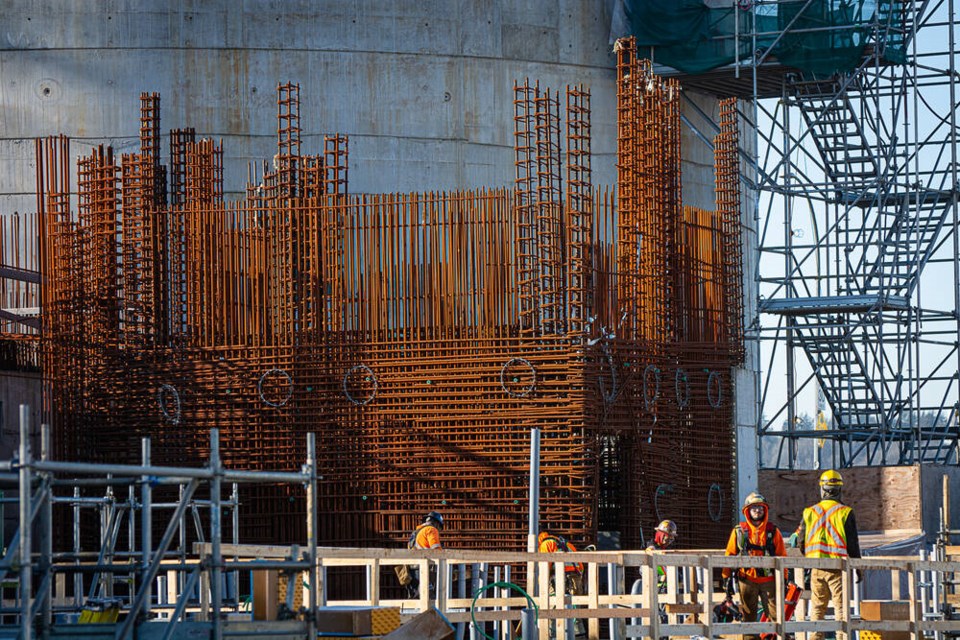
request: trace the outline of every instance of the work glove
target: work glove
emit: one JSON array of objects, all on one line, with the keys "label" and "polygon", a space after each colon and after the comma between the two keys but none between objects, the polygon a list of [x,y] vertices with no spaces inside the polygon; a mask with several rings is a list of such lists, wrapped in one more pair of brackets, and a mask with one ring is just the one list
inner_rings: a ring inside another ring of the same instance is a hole
[{"label": "work glove", "polygon": [[860,569],[854,569],[854,573],[855,583],[859,584],[862,580],[862,573]]},{"label": "work glove", "polygon": [[726,595],[731,599],[734,594],[735,590],[735,578],[732,576],[727,579],[726,584]]},{"label": "work glove", "polygon": [[789,547],[793,548],[797,548],[799,544],[799,539],[798,535],[795,531],[788,539],[787,543]]}]

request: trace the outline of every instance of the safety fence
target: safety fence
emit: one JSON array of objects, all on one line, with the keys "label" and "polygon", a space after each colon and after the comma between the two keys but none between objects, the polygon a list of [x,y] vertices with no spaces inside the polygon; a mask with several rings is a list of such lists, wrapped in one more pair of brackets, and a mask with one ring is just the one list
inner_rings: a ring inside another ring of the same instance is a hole
[{"label": "safety fence", "polygon": [[[590,639],[607,638],[714,637],[732,634],[846,633],[850,639],[855,632],[906,632],[915,638],[960,632],[960,620],[945,619],[941,609],[945,591],[960,563],[925,560],[915,557],[874,557],[859,559],[826,559],[725,556],[717,550],[665,551],[606,551],[566,553],[545,559],[544,554],[490,551],[321,548],[317,549],[317,606],[360,607],[400,607],[406,617],[436,606],[450,622],[476,629],[473,637],[518,638],[525,611],[533,611],[538,637],[574,637],[577,619]],[[782,603],[788,582],[785,573],[802,585],[804,570],[835,569],[842,573],[842,615],[836,616],[831,607],[826,620],[810,620],[809,594],[804,593],[791,620],[756,622],[718,622],[714,609],[728,597],[721,587],[720,572],[725,567],[775,570],[777,601]],[[324,584],[327,573],[347,568],[360,570],[366,578],[366,597],[355,599],[331,598]],[[295,561],[299,552],[297,547],[252,545],[223,545],[222,554],[251,561]],[[391,597],[396,565],[416,565],[421,576],[431,575],[430,581],[422,580],[416,597]],[[583,592],[557,598],[555,584],[562,584],[569,563],[583,563]],[[882,599],[865,599],[864,589],[856,575],[870,575],[871,588],[890,594]],[[518,567],[526,567],[528,577],[515,583],[511,579]],[[202,558],[210,553],[210,545],[196,545],[194,551]],[[304,594],[309,592],[311,583],[304,572]],[[664,569],[665,579],[657,580],[658,566]]]}]

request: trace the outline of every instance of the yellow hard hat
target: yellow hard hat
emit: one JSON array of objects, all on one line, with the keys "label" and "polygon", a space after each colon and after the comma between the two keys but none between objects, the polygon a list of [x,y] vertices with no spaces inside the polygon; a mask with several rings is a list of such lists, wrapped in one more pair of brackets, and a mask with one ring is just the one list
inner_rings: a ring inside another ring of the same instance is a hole
[{"label": "yellow hard hat", "polygon": [[758,492],[753,492],[747,496],[744,503],[744,508],[755,505],[762,505],[768,508],[768,504],[766,500],[763,495]]},{"label": "yellow hard hat", "polygon": [[819,482],[820,487],[843,487],[843,479],[840,473],[832,469],[823,472],[820,477]]},{"label": "yellow hard hat", "polygon": [[658,525],[655,530],[666,534],[675,537],[677,534],[677,525],[671,520],[662,520]]}]

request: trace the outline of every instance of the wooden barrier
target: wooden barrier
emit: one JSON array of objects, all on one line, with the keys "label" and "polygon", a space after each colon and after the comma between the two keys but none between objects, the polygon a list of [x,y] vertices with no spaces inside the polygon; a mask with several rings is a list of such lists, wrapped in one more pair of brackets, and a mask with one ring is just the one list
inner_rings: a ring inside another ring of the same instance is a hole
[{"label": "wooden barrier", "polygon": [[[557,596],[551,588],[553,578],[564,575],[560,556],[520,552],[337,548],[320,548],[318,562],[320,581],[318,603],[322,605],[361,606],[398,606],[409,616],[435,606],[453,623],[477,621],[495,638],[509,638],[509,628],[519,623],[522,609],[535,603],[541,638],[547,639],[551,623],[563,627],[566,621],[575,618],[585,622],[589,639],[599,639],[601,625],[606,625],[612,638],[699,636],[770,633],[843,632],[851,639],[854,632],[862,630],[880,633],[877,637],[890,637],[891,632],[909,633],[914,639],[933,631],[960,631],[960,621],[937,619],[938,594],[929,592],[937,581],[920,581],[921,571],[931,576],[960,571],[960,562],[921,561],[917,558],[874,557],[848,560],[725,556],[715,550],[657,552],[635,551],[562,553],[562,561],[584,563],[584,594]],[[837,619],[809,621],[807,591],[792,621],[714,623],[713,608],[725,598],[719,579],[722,567],[753,567],[775,569],[778,603],[786,589],[785,570],[800,583],[804,568],[843,569],[844,616]],[[901,574],[907,577],[907,593],[898,595],[911,604],[905,620],[863,620],[859,615],[860,596],[852,576],[853,570],[880,573],[899,586]],[[421,576],[428,576],[431,565],[436,571],[435,595],[431,594],[427,581],[423,579],[417,598],[383,598],[380,587],[394,575],[393,566],[403,563],[419,566]],[[327,569],[338,567],[364,567],[367,597],[357,600],[333,599],[322,582]],[[223,545],[222,556],[250,560],[290,559],[290,546]],[[489,587],[473,600],[479,588],[492,584],[491,574],[510,575],[509,568],[532,567],[520,588],[530,595],[530,600],[518,590],[507,594],[507,587]],[[465,596],[457,593],[455,575],[470,575],[471,584]],[[665,592],[645,587],[657,584],[657,566],[664,567],[667,579]],[[202,555],[209,553],[209,545],[196,545],[195,551]],[[632,585],[627,585],[627,576],[637,576]],[[927,611],[922,611],[921,600],[930,604]],[[928,589],[927,598],[921,598],[922,589]]]}]

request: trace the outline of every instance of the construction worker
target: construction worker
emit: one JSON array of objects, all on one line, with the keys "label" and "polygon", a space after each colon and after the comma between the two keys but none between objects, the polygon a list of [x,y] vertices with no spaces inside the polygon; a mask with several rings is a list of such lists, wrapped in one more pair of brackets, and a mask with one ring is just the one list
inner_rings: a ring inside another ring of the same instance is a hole
[{"label": "construction worker", "polygon": [[653,543],[647,547],[647,551],[654,551],[665,550],[672,547],[677,538],[677,526],[675,522],[671,520],[662,520],[655,529],[655,533]]},{"label": "construction worker", "polygon": [[[575,545],[561,536],[556,535],[542,529],[538,536],[538,553],[577,552]],[[567,595],[581,595],[583,586],[583,563],[564,563],[564,579]],[[577,619],[574,622],[574,633],[576,638],[585,637],[586,629],[581,620]],[[551,587],[551,595],[556,594],[555,581]]]},{"label": "construction worker", "polygon": [[443,528],[444,522],[442,515],[436,511],[431,511],[425,515],[423,523],[418,526],[411,537],[412,542],[407,546],[417,549],[438,549],[442,548],[439,531]]},{"label": "construction worker", "polygon": [[[827,470],[822,473],[819,480],[820,501],[804,510],[801,523],[797,531],[799,547],[807,558],[861,558],[857,528],[853,510],[841,503],[842,475],[834,470]],[[814,568],[811,572],[810,581],[812,590],[810,620],[824,620],[828,602],[832,598],[836,620],[845,620],[848,612],[844,610],[842,598],[842,569],[824,569]],[[825,634],[819,632],[812,634],[812,640],[823,640]],[[845,640],[845,633],[837,631],[837,640]],[[860,573],[856,570],[856,581],[860,581]]]},{"label": "construction worker", "polygon": [[[424,516],[424,520],[413,532],[408,541],[408,549],[442,549],[439,532],[444,526],[443,516],[438,511],[431,511]],[[412,580],[406,587],[409,598],[419,597],[419,566],[411,566]],[[434,580],[430,581],[430,592],[434,590]],[[431,566],[431,577],[434,572],[433,566]]]},{"label": "construction worker", "polygon": [[[725,556],[786,556],[786,551],[784,541],[780,530],[768,520],[769,514],[769,504],[759,492],[753,492],[745,499],[742,511],[744,518],[731,532],[726,549]],[[736,579],[740,595],[740,603],[739,611],[744,622],[757,622],[759,613],[758,604],[762,604],[763,609],[771,621],[777,622],[777,602],[774,569],[741,568],[736,570]],[[722,575],[726,582],[726,590],[728,598],[732,598],[734,591],[734,569],[727,567],[722,570]],[[744,640],[759,640],[760,635],[746,635]]]},{"label": "construction worker", "polygon": [[[538,536],[538,553],[576,552],[577,550],[574,544],[561,536],[557,536],[543,529]],[[582,563],[564,563],[566,591],[572,595],[579,595],[582,591],[583,579],[582,581],[583,567]]]},{"label": "construction worker", "polygon": [[[663,551],[672,547],[676,540],[678,531],[676,523],[671,520],[663,520],[656,526],[653,541],[646,549],[648,551]],[[661,594],[666,592],[666,572],[662,566],[657,566],[657,574],[658,590]]]}]

